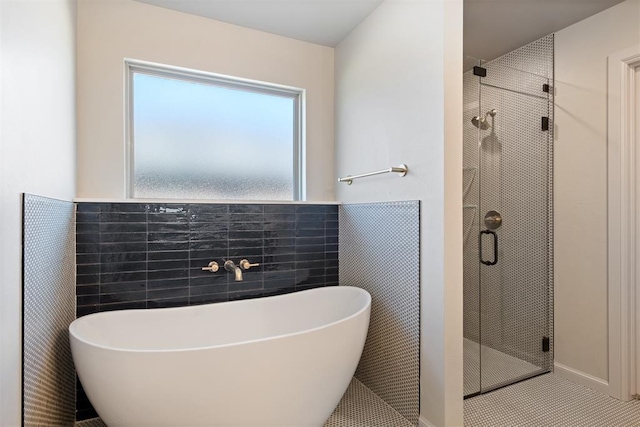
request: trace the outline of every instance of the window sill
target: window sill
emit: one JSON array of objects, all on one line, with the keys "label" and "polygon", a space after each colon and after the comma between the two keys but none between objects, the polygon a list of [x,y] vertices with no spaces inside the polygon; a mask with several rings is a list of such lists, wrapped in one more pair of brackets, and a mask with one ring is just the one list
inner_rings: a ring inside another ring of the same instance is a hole
[{"label": "window sill", "polygon": [[142,203],[165,204],[284,204],[307,205],[341,205],[341,202],[333,201],[287,201],[265,200],[218,200],[196,199],[141,199],[94,198],[74,198],[72,202],[81,203]]}]

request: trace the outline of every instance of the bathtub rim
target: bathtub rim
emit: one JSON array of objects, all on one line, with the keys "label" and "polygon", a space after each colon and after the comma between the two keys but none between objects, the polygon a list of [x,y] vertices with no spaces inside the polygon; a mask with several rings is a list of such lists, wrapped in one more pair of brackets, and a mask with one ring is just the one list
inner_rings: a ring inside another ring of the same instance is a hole
[{"label": "bathtub rim", "polygon": [[[69,325],[68,330],[71,337],[85,344],[95,348],[125,353],[167,353],[200,351],[247,345],[293,337],[326,329],[348,321],[357,317],[371,308],[372,298],[369,292],[362,288],[354,286],[345,286],[339,285],[335,286],[309,289],[285,294],[250,299],[250,300],[278,298],[288,298],[300,293],[311,293],[320,291],[324,291],[328,288],[345,288],[356,289],[360,293],[366,295],[366,304],[354,313],[335,321],[312,328],[302,330],[286,334],[275,335],[257,339],[234,342],[225,344],[173,349],[131,349],[108,346],[96,343],[83,338],[76,330],[76,326],[79,320],[90,317],[110,315],[116,312],[147,312],[149,309],[128,309],[94,313],[77,318]],[[200,304],[202,305],[150,309],[155,311],[176,311],[223,304],[227,304],[231,305],[245,302],[249,300],[238,300],[218,303]]]}]

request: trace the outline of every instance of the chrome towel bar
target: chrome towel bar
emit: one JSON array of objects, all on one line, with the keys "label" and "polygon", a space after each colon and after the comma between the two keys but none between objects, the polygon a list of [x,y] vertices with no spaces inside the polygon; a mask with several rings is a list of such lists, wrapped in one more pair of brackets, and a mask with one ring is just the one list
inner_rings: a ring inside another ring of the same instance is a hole
[{"label": "chrome towel bar", "polygon": [[397,167],[392,167],[382,170],[367,173],[339,178],[338,177],[338,182],[345,182],[350,186],[355,178],[356,179],[387,173],[398,173],[402,178],[406,175],[408,171],[407,165],[403,164]]}]

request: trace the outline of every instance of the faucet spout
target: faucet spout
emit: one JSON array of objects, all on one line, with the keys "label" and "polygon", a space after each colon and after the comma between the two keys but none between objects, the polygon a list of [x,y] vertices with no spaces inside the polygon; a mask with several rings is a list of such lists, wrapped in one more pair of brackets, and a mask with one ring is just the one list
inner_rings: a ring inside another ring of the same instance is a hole
[{"label": "faucet spout", "polygon": [[224,269],[230,272],[233,272],[235,276],[235,281],[243,281],[242,269],[238,266],[236,266],[234,262],[232,260],[228,260],[224,262]]}]

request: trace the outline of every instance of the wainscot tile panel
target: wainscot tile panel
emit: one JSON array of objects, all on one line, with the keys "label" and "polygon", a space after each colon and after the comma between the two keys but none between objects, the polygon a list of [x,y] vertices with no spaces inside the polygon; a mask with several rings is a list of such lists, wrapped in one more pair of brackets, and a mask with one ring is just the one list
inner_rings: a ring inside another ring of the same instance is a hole
[{"label": "wainscot tile panel", "polygon": [[[74,221],[74,206],[72,202],[52,199],[24,193],[23,200],[23,347],[22,361],[23,399],[22,404],[23,426],[72,426],[75,418],[75,371],[69,344],[68,327],[75,317],[75,272],[74,249],[75,242]],[[89,268],[84,274],[93,275],[93,271]]]},{"label": "wainscot tile panel", "polygon": [[[367,339],[355,376],[361,382],[404,417],[413,425],[418,425],[419,412],[420,302],[420,201],[403,201],[344,205],[340,209],[340,256],[342,267],[339,272],[341,284],[363,288],[372,295],[372,307]],[[402,260],[402,269],[390,269],[388,263],[380,260]]]},{"label": "wainscot tile panel", "polygon": [[[150,204],[128,203],[78,203],[76,216],[77,316],[103,311],[134,308],[163,308],[222,302],[275,295],[325,286],[338,285],[338,205],[254,204]],[[238,264],[242,258],[261,265],[242,272],[244,281],[236,282],[233,275],[223,269],[222,265],[228,258]],[[77,421],[97,417],[78,382]],[[217,261],[221,269],[215,273],[201,270],[212,261]]]}]

